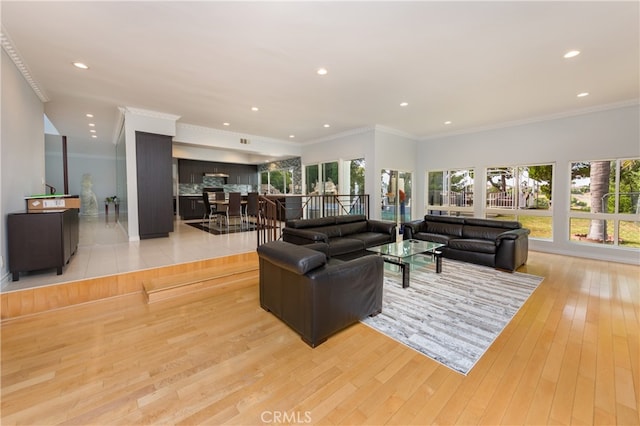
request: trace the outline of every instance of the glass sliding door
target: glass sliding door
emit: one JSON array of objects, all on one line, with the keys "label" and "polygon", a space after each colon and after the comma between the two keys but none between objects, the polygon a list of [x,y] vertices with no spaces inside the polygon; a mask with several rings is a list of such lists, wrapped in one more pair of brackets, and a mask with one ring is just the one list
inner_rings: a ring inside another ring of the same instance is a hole
[{"label": "glass sliding door", "polygon": [[381,209],[381,218],[384,220],[392,220],[399,224],[410,221],[411,220],[412,192],[412,173],[395,170],[381,169],[381,194],[382,198]]}]

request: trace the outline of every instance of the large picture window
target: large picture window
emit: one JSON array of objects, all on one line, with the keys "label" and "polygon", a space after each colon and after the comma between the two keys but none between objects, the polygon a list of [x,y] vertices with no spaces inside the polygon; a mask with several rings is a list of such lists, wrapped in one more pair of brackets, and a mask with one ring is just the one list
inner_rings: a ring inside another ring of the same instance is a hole
[{"label": "large picture window", "polygon": [[640,158],[626,159],[571,162],[571,169],[570,236],[571,240],[578,243],[611,245],[632,248],[640,248],[640,228],[639,224],[640,206]]},{"label": "large picture window", "polygon": [[329,162],[316,165],[305,166],[307,194],[312,195],[320,195],[324,194],[331,195],[339,194],[339,162]]},{"label": "large picture window", "polygon": [[486,177],[486,216],[503,220],[515,220],[521,222],[524,227],[530,229],[532,238],[547,239],[552,239],[552,189],[554,165],[550,164],[526,165],[503,167],[493,167],[487,168]]},{"label": "large picture window", "polygon": [[260,177],[261,188],[260,192],[268,194],[284,194],[293,193],[292,181],[293,171],[290,169],[278,169],[274,170],[270,170],[261,172]]},{"label": "large picture window", "polygon": [[472,215],[474,196],[473,192],[474,180],[474,169],[453,169],[455,170],[435,171],[428,172],[427,177],[428,182],[427,209],[432,213],[457,215],[462,214],[467,214]]}]

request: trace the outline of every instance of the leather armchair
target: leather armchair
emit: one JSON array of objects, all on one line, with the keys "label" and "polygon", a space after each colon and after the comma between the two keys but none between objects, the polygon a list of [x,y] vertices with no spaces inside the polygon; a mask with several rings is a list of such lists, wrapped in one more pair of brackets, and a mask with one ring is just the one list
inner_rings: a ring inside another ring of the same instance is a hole
[{"label": "leather armchair", "polygon": [[324,243],[313,244],[314,249],[281,241],[274,241],[258,246],[260,303],[262,308],[271,312],[299,334],[306,343],[313,347],[322,343],[330,336],[365,317],[377,315],[382,310],[383,280],[383,258],[376,256],[366,256],[348,261],[328,260],[323,248]]}]

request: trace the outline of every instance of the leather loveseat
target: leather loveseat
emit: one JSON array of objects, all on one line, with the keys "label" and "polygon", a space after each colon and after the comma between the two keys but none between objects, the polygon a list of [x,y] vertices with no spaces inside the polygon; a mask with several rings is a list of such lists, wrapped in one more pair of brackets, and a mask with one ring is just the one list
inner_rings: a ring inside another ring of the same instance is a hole
[{"label": "leather loveseat", "polygon": [[310,219],[288,220],[282,231],[282,240],[288,242],[299,245],[304,245],[316,243],[324,243],[328,245],[328,255],[332,258],[346,260],[362,256],[367,248],[395,241],[396,235],[396,222],[368,219],[363,215],[344,215]]},{"label": "leather loveseat", "polygon": [[425,215],[424,219],[410,222],[404,224],[404,238],[424,240],[447,244],[442,249],[443,257],[451,259],[465,261],[510,271],[514,270],[526,263],[528,255],[528,236],[530,231],[522,227],[519,222],[475,218],[429,215]]},{"label": "leather loveseat", "polygon": [[[324,252],[281,241],[272,241],[258,247],[260,304],[263,309],[271,312],[299,334],[306,343],[313,347],[323,342],[330,336],[363,318],[376,315],[382,311],[383,281],[383,258],[376,256],[366,256],[348,261],[329,260]],[[322,250],[326,249],[324,242],[312,245]]]}]

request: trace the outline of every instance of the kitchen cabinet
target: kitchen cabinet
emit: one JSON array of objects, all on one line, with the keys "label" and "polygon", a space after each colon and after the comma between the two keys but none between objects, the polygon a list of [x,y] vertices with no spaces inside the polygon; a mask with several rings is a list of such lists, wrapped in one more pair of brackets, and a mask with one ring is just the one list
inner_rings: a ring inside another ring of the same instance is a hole
[{"label": "kitchen cabinet", "polygon": [[210,162],[204,161],[179,159],[178,166],[179,182],[187,184],[199,184],[203,182],[203,175],[206,173],[219,173],[229,175],[226,179],[226,184],[242,184],[257,185],[258,181],[257,166],[251,165],[228,163]]},{"label": "kitchen cabinet", "polygon": [[55,268],[58,275],[62,274],[63,268],[77,250],[79,239],[79,224],[78,209],[67,209],[65,210],[46,210],[28,213],[14,213],[7,216],[9,270],[12,275],[13,282],[19,280],[19,273],[42,269]]},{"label": "kitchen cabinet", "polygon": [[195,184],[202,183],[203,179],[203,174],[209,172],[208,169],[209,162],[194,160],[186,160],[180,159],[178,165],[179,183]]},{"label": "kitchen cabinet", "polygon": [[171,136],[136,131],[136,149],[138,204],[138,221],[139,235],[141,239],[163,237],[168,237],[169,232],[173,232],[173,213],[172,140]]},{"label": "kitchen cabinet", "polygon": [[230,174],[229,183],[236,184],[257,185],[257,166],[253,165],[235,164],[234,165],[233,171]]},{"label": "kitchen cabinet", "polygon": [[180,196],[179,201],[179,206],[180,216],[182,220],[199,219],[203,219],[205,212],[205,208],[203,200],[201,195],[193,196]]}]

